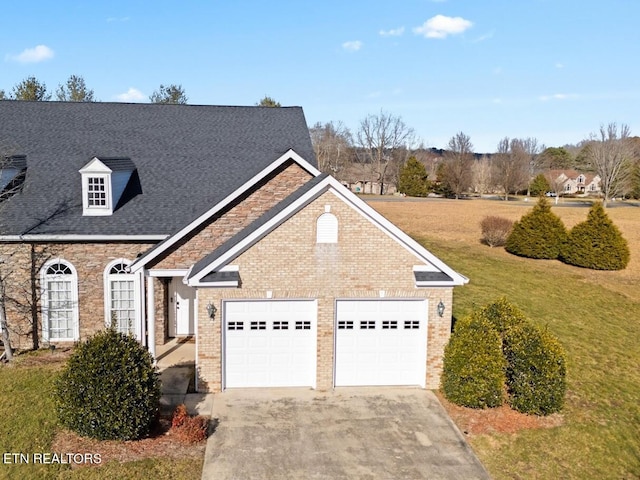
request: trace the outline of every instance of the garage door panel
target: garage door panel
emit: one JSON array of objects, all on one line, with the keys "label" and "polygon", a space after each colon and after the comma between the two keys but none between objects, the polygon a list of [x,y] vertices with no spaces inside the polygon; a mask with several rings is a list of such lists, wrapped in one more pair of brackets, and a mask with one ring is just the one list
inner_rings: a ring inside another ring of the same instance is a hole
[{"label": "garage door panel", "polygon": [[[315,301],[291,301],[270,300],[266,301],[225,301],[225,354],[224,363],[226,388],[243,387],[262,387],[315,386],[316,364],[317,307]],[[244,322],[244,330],[228,330],[232,326],[236,327],[239,322]]]},{"label": "garage door panel", "polygon": [[[336,345],[335,382],[336,386],[381,385],[416,385],[425,386],[426,368],[427,326],[427,300],[342,300],[336,302]],[[354,323],[351,329],[346,328],[350,320]]]}]

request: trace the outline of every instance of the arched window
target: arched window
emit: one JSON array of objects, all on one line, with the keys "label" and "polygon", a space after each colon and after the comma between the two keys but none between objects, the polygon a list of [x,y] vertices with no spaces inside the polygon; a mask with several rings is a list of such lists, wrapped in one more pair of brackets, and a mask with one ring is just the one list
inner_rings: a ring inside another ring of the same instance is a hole
[{"label": "arched window", "polygon": [[110,325],[114,324],[117,331],[124,333],[136,334],[136,275],[127,272],[128,267],[131,262],[124,259],[119,259],[110,263],[105,270],[105,310],[106,324]]},{"label": "arched window", "polygon": [[42,298],[42,333],[44,341],[74,341],[79,339],[79,332],[78,321],[79,317],[78,308],[78,292],[77,273],[74,267],[67,261],[60,259],[55,259],[46,263],[42,269],[41,274]]},{"label": "arched window", "polygon": [[316,241],[318,243],[338,243],[338,221],[336,216],[327,212],[319,216],[317,220],[317,228],[316,232],[317,236]]}]

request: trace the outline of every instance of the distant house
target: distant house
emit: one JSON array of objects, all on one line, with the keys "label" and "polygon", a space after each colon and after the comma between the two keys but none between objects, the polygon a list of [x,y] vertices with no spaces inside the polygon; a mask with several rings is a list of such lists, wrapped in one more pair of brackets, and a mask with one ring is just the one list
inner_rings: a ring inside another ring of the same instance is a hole
[{"label": "distant house", "polygon": [[557,193],[566,195],[575,194],[599,194],[601,191],[600,185],[601,181],[600,177],[591,173],[584,173],[573,170],[551,170],[547,175],[547,179],[552,187]]}]

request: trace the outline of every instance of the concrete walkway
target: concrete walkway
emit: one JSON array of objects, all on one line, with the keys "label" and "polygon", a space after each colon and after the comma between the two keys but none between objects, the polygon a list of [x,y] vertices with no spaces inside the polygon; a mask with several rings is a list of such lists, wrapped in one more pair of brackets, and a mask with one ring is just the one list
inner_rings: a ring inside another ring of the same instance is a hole
[{"label": "concrete walkway", "polygon": [[200,415],[211,416],[213,401],[213,394],[188,393],[190,384],[193,380],[195,375],[195,345],[191,339],[174,339],[166,344],[157,346],[157,364],[162,385],[162,395],[160,401],[160,412],[164,415],[170,415],[177,405],[184,404],[191,415]]},{"label": "concrete walkway", "polygon": [[208,438],[202,480],[300,479],[335,480],[343,479],[394,480],[446,479],[485,480],[490,477],[432,392],[420,389],[384,388],[341,388],[331,392],[320,392],[298,389],[253,389],[229,390],[215,396],[212,419],[216,429]]}]

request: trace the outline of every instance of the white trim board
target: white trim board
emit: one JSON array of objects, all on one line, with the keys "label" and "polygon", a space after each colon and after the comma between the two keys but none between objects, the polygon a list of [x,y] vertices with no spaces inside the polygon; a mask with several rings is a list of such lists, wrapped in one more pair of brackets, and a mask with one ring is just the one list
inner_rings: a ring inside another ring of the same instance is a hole
[{"label": "white trim board", "polygon": [[217,271],[224,267],[241,253],[256,243],[274,229],[325,192],[329,191],[402,246],[408,251],[422,261],[433,266],[451,277],[453,281],[441,285],[446,286],[462,285],[468,283],[468,279],[455,271],[381,215],[332,177],[328,176],[313,188],[260,227],[213,261],[206,267],[196,274],[189,277],[188,282],[191,286],[199,285],[203,277],[212,272]]},{"label": "white trim board", "polygon": [[293,150],[289,149],[286,153],[282,155],[261,171],[219,202],[206,212],[188,224],[161,244],[155,247],[139,258],[131,265],[132,271],[136,271],[142,268],[148,263],[175,244],[193,230],[207,221],[214,215],[231,203],[238,197],[254,186],[286,162],[292,160],[315,177],[322,173]]}]

